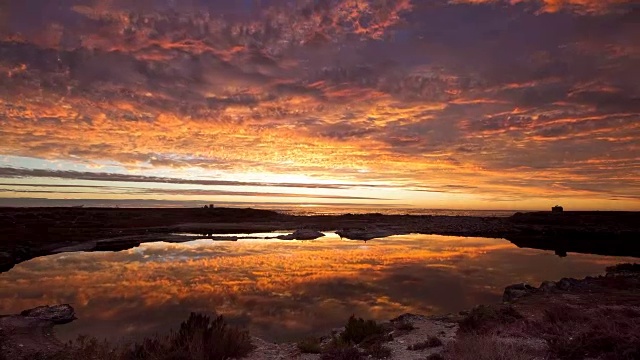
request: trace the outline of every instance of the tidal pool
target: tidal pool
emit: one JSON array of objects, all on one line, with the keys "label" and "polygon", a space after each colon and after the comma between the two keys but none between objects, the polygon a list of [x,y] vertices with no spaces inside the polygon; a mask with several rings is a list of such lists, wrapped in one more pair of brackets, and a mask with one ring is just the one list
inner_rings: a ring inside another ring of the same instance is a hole
[{"label": "tidal pool", "polygon": [[8,314],[45,304],[69,303],[75,307],[78,319],[73,323],[55,328],[59,338],[66,340],[84,334],[112,340],[130,340],[174,328],[192,312],[215,312],[225,315],[230,322],[248,327],[253,335],[274,341],[292,341],[314,334],[325,334],[331,329],[343,325],[350,314],[384,321],[404,313],[441,314],[463,310],[479,304],[500,301],[503,288],[512,283],[527,282],[537,286],[541,281],[600,274],[606,266],[635,259],[576,254],[561,259],[552,252],[518,248],[507,240],[426,235],[402,235],[365,242],[342,240],[334,233],[315,241],[241,240],[234,242],[193,241],[181,244],[147,243],[133,249],[119,252],[66,253],[32,259],[0,275],[0,314]]}]

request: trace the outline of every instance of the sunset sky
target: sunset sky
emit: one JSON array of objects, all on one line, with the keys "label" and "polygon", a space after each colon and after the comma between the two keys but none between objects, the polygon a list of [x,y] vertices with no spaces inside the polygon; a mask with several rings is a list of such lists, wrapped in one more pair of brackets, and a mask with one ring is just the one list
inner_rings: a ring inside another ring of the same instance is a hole
[{"label": "sunset sky", "polygon": [[640,2],[633,0],[64,0],[4,0],[0,2],[0,206],[61,204],[68,198],[88,204],[183,206],[206,202],[247,205],[338,204],[346,206],[451,208],[456,209],[547,209],[558,202],[569,209],[640,210]]}]

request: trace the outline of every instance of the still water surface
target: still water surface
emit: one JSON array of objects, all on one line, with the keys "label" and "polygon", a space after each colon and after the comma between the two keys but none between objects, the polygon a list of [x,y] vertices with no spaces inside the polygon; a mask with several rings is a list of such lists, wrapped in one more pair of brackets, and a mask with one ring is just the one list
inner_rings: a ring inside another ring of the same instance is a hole
[{"label": "still water surface", "polygon": [[350,315],[386,320],[407,312],[426,314],[440,314],[459,311],[480,304],[500,301],[505,285],[523,281],[536,285],[544,280],[600,274],[606,266],[634,259],[575,254],[560,259],[551,252],[518,248],[506,240],[425,235],[402,235],[366,242],[343,240],[333,233],[327,237],[313,241],[242,240],[235,242],[216,242],[200,240],[180,244],[148,243],[127,251],[59,254],[30,260],[0,275],[0,314],[15,313],[25,309],[45,304],[70,303],[75,307],[79,320],[56,329],[59,338],[68,339],[85,334],[116,340],[130,339],[167,330],[178,325],[192,311],[222,313],[233,323],[247,326],[254,335],[275,341],[296,340],[312,334],[323,334],[343,324]]}]

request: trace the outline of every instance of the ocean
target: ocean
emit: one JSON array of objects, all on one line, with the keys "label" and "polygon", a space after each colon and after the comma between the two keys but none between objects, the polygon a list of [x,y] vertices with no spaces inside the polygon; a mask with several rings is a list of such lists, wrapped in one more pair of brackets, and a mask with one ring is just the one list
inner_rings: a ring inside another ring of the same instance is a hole
[{"label": "ocean", "polygon": [[337,206],[333,207],[329,206],[300,206],[282,207],[274,206],[269,210],[272,210],[287,214],[302,216],[333,215],[350,214],[357,214],[378,213],[386,215],[418,215],[451,216],[465,216],[488,217],[507,217],[511,216],[517,212],[525,212],[528,210],[462,210],[440,209],[401,208],[348,207],[343,207]]}]

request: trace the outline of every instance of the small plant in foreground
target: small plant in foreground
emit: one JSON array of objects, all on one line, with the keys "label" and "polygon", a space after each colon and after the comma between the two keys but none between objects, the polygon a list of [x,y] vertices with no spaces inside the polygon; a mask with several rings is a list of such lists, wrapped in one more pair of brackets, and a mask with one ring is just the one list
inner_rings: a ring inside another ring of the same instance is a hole
[{"label": "small plant in foreground", "polygon": [[309,338],[301,341],[297,343],[297,346],[299,350],[303,353],[314,354],[318,354],[322,352],[321,341],[317,338]]},{"label": "small plant in foreground", "polygon": [[443,345],[443,342],[438,338],[434,336],[428,336],[427,340],[410,345],[406,349],[414,351],[425,350],[423,349],[438,347]]},{"label": "small plant in foreground", "polygon": [[196,360],[224,360],[232,358],[240,358],[246,356],[254,349],[248,332],[229,326],[221,315],[212,319],[208,316],[192,313],[188,319],[180,325],[179,331],[162,336],[158,335],[146,338],[142,341],[133,345],[125,345],[115,346],[103,341],[87,337],[80,337],[75,341],[68,344],[58,353],[47,358],[47,360],[75,360],[80,359],[103,360],[171,360],[183,359]]},{"label": "small plant in foreground", "polygon": [[481,305],[472,309],[464,319],[459,322],[461,332],[476,332],[485,329],[494,325],[508,324],[524,318],[514,307],[510,306],[494,307],[490,306]]},{"label": "small plant in foreground", "polygon": [[364,340],[373,336],[384,335],[385,331],[384,327],[378,324],[373,320],[365,320],[361,318],[356,318],[353,314],[348,321],[344,331],[340,336],[340,337],[344,342],[358,344]]}]

